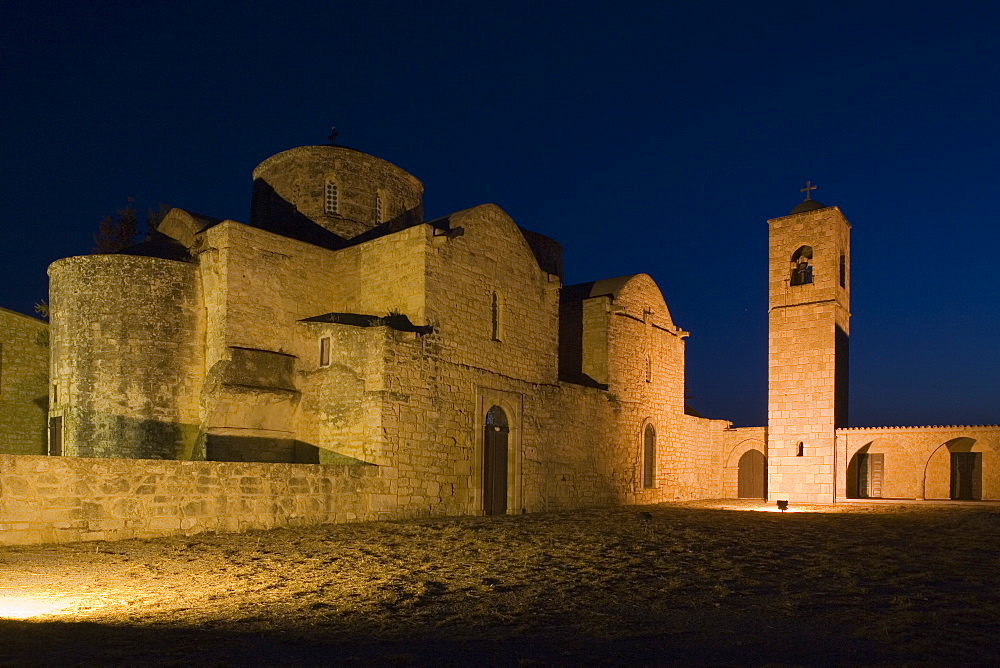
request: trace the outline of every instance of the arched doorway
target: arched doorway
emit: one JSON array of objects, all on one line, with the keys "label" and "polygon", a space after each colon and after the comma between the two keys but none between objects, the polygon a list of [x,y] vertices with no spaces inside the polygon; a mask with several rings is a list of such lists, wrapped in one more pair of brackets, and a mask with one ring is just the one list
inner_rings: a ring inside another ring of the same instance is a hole
[{"label": "arched doorway", "polygon": [[973,451],[975,440],[966,436],[950,440],[947,444],[950,456],[950,498],[954,500],[980,500],[982,496],[982,453]]},{"label": "arched doorway", "polygon": [[847,498],[882,498],[885,466],[884,453],[874,453],[868,452],[874,444],[870,442],[857,450],[848,464],[847,477]]},{"label": "arched doorway", "polygon": [[484,427],[483,450],[483,509],[485,515],[504,515],[507,510],[507,486],[508,440],[509,428],[506,414],[500,406],[493,405],[487,413]]},{"label": "arched doorway", "polygon": [[740,457],[738,464],[738,498],[767,499],[766,473],[766,458],[763,453],[755,449],[750,449]]}]

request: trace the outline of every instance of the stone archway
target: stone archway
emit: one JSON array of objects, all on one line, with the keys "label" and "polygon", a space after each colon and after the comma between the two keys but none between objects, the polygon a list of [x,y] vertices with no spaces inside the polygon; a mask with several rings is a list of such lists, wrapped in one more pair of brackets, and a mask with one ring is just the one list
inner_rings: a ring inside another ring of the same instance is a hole
[{"label": "stone archway", "polygon": [[846,485],[847,498],[882,498],[885,472],[885,454],[880,452],[873,453],[869,452],[873,445],[872,441],[857,450],[848,464]]},{"label": "stone archway", "polygon": [[953,500],[982,500],[983,469],[981,448],[976,447],[976,439],[968,437],[959,437],[948,440],[933,450],[924,467],[923,498],[949,498]]}]

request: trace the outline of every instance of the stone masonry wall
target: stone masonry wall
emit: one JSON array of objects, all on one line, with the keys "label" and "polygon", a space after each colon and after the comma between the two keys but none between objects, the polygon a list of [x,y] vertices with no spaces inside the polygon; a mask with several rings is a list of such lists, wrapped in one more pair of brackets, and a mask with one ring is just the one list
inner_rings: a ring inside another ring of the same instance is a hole
[{"label": "stone masonry wall", "polygon": [[[556,384],[558,370],[558,339],[559,281],[541,270],[530,248],[514,222],[498,206],[487,204],[449,215],[452,228],[463,227],[463,234],[447,241],[437,236],[427,259],[426,297],[428,323],[436,326],[440,334],[441,357],[451,362],[498,373],[504,376],[534,383]],[[492,315],[492,296],[495,292],[498,302],[499,333],[493,338]]]},{"label": "stone masonry wall", "polygon": [[0,544],[27,544],[89,540],[110,540],[193,534],[210,531],[238,531],[359,520],[391,519],[397,516],[381,495],[382,484],[377,467],[174,461],[0,455]]},{"label": "stone masonry wall", "polygon": [[129,255],[95,255],[60,259],[49,267],[52,348],[51,381],[58,395],[50,407],[50,417],[63,417],[63,454],[79,456],[190,459],[203,457],[196,451],[199,419],[199,394],[204,373],[203,318],[200,284],[195,266],[185,262]]},{"label": "stone masonry wall", "polygon": [[950,499],[951,452],[981,452],[981,499],[1000,500],[1000,426],[987,426],[956,426],[853,428],[837,430],[837,498],[858,498],[857,454],[882,454],[884,463],[880,498],[913,499]]},{"label": "stone masonry wall", "polygon": [[48,368],[49,348],[49,332],[47,323],[15,312],[0,308],[0,453],[37,455],[46,453],[46,414],[49,398]]}]

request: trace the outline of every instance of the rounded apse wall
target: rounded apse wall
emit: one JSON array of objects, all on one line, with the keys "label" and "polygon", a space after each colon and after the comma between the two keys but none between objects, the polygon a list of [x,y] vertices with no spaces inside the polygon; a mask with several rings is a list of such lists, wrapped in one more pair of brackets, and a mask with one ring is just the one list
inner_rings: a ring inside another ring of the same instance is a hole
[{"label": "rounded apse wall", "polygon": [[61,418],[62,454],[76,456],[169,459],[201,458],[196,451],[199,417],[198,399],[204,371],[201,297],[196,265],[157,258],[123,255],[94,255],[62,259],[50,265],[51,376],[56,398],[50,408],[50,418]]}]

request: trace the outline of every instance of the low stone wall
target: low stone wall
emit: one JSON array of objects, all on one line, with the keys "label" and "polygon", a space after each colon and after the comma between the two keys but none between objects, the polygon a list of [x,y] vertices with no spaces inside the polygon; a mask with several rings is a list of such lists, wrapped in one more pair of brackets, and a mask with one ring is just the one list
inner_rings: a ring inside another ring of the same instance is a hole
[{"label": "low stone wall", "polygon": [[210,531],[231,532],[287,526],[392,518],[396,499],[382,494],[384,483],[376,466],[319,465],[150,460],[0,455],[0,545],[121,539],[193,534]]}]

